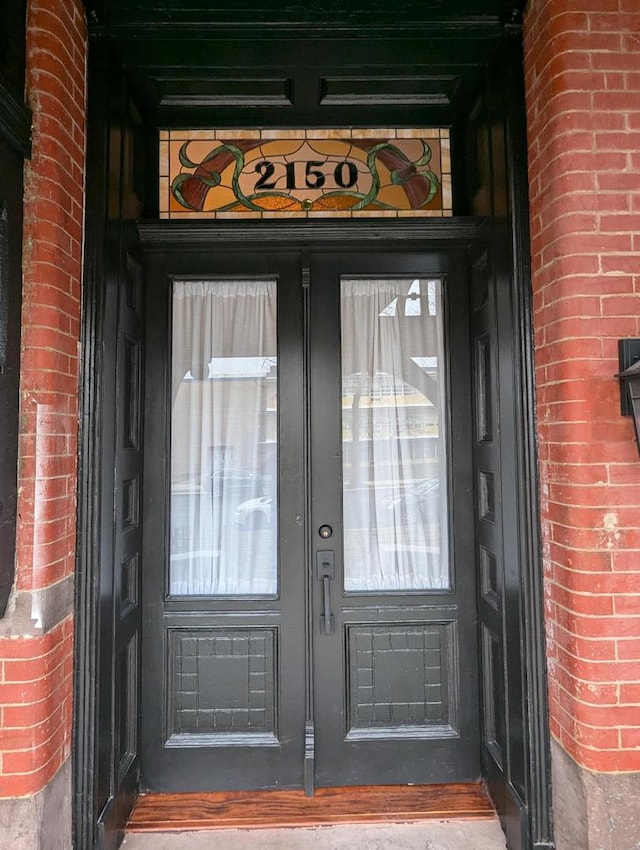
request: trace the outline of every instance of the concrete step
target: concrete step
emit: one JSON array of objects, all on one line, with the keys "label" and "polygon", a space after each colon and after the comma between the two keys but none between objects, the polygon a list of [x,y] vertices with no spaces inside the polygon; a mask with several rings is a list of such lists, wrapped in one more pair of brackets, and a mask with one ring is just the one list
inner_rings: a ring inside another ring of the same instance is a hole
[{"label": "concrete step", "polygon": [[309,828],[269,829],[241,829],[205,830],[197,832],[158,832],[127,834],[121,850],[506,850],[505,838],[496,819],[479,821],[469,820],[433,821],[405,824],[355,824]]}]

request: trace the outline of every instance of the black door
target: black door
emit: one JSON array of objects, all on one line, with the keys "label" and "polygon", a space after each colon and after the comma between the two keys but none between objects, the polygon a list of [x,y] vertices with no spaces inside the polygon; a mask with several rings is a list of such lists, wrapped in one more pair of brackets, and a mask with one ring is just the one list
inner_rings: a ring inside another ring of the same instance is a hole
[{"label": "black door", "polygon": [[143,592],[143,787],[164,791],[391,783],[469,781],[479,777],[475,592],[472,542],[468,330],[464,266],[458,253],[247,253],[180,258],[158,255],[150,263]]}]

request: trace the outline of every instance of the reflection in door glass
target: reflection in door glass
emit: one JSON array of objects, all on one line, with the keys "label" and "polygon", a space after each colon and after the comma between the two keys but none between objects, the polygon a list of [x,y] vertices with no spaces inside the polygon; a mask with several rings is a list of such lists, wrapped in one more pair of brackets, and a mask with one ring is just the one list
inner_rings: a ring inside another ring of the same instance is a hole
[{"label": "reflection in door glass", "polygon": [[276,280],[175,281],[173,287],[170,543],[169,592],[174,595],[255,595],[277,593],[277,389]]},{"label": "reflection in door glass", "polygon": [[442,280],[423,279],[377,279],[341,278],[344,571],[345,590],[358,592],[442,589],[450,587],[448,555],[445,430],[445,386],[443,364]]}]

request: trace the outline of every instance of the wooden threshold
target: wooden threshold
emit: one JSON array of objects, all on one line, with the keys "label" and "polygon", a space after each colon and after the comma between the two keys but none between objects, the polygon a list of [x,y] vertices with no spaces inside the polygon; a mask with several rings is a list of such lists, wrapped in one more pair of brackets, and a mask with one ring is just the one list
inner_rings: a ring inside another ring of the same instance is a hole
[{"label": "wooden threshold", "polygon": [[152,793],[139,796],[129,819],[127,831],[135,832],[238,828],[266,828],[325,825],[351,823],[409,822],[432,819],[487,819],[495,817],[495,811],[482,786],[477,783],[415,786],[374,786],[318,789],[313,797],[307,797],[302,790],[285,790],[166,794]]}]

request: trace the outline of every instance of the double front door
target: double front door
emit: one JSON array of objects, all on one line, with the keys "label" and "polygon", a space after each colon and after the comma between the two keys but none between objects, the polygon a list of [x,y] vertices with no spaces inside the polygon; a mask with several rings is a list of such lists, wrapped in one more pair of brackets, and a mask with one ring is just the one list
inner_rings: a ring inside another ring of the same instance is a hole
[{"label": "double front door", "polygon": [[464,259],[457,253],[286,251],[273,253],[247,250],[233,253],[152,256],[149,267],[145,433],[142,689],[142,787],[165,791],[267,788],[471,781],[479,776],[478,694],[470,468],[470,377]]}]

